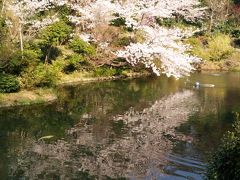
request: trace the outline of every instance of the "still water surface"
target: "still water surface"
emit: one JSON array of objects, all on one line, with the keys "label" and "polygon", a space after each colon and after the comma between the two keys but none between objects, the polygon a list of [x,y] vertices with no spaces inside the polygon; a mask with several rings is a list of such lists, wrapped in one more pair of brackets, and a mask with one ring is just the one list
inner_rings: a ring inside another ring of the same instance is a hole
[{"label": "still water surface", "polygon": [[[157,78],[144,78],[132,80],[121,80],[109,82],[92,83],[59,88],[58,93],[59,97],[58,101],[48,105],[40,105],[0,109],[0,179],[109,179],[167,179],[204,179],[209,154],[215,150],[223,133],[231,128],[231,124],[234,119],[234,112],[240,112],[240,73],[209,73],[195,74],[188,78],[176,80],[163,77]],[[193,84],[197,81],[215,84],[215,88],[194,88]],[[39,140],[46,135],[50,137]]]}]

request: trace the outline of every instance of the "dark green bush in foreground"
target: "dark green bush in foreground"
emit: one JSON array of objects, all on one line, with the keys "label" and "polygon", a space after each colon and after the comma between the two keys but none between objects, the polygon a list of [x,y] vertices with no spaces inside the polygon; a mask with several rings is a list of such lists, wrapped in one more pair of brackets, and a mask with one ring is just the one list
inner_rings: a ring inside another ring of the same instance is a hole
[{"label": "dark green bush in foreground", "polygon": [[231,132],[227,132],[223,138],[220,146],[217,151],[214,155],[210,163],[208,171],[208,178],[211,180],[216,180],[214,179],[221,180],[239,180],[240,178],[240,120],[238,112],[236,115],[237,116],[237,120],[234,124],[234,130]]},{"label": "dark green bush in foreground", "polygon": [[5,93],[16,92],[20,90],[20,86],[19,82],[16,77],[12,75],[0,74],[0,91],[1,93]]}]

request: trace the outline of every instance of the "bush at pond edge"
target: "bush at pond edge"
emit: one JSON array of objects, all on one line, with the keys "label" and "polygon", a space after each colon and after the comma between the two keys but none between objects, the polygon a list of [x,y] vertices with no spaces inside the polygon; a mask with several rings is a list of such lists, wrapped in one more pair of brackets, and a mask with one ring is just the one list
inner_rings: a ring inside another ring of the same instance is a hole
[{"label": "bush at pond edge", "polygon": [[236,113],[236,121],[233,126],[234,130],[230,132],[230,131],[225,134],[220,145],[218,149],[214,154],[209,164],[208,170],[208,174],[207,175],[210,180],[216,180],[214,179],[221,180],[239,180],[240,178],[240,122],[239,113]]}]

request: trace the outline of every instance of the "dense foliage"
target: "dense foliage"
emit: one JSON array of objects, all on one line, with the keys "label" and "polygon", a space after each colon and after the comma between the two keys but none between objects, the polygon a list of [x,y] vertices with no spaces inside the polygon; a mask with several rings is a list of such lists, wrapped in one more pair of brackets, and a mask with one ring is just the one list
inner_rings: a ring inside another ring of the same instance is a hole
[{"label": "dense foliage", "polygon": [[11,75],[4,74],[0,74],[0,92],[4,93],[8,93],[15,92],[19,91],[20,87],[19,81],[17,80],[15,76]]},{"label": "dense foliage", "polygon": [[74,52],[85,55],[94,55],[96,52],[93,46],[79,38],[74,38],[70,43],[70,47]]},{"label": "dense foliage", "polygon": [[234,48],[231,45],[231,38],[227,35],[219,34],[217,34],[210,37],[197,37],[188,39],[188,42],[193,45],[193,49],[191,51],[192,53],[205,60],[212,61],[219,61],[223,59],[225,59],[229,56],[234,52]]},{"label": "dense foliage", "polygon": [[222,142],[216,153],[214,155],[211,162],[209,167],[208,178],[214,180],[214,179],[221,180],[227,179],[236,180],[240,179],[240,120],[239,115],[240,114],[236,113],[236,121],[233,126],[234,130],[226,133],[222,140]]},{"label": "dense foliage", "polygon": [[59,69],[52,65],[50,66],[43,64],[39,64],[39,65],[34,68],[35,69],[30,68],[25,72],[22,75],[22,83],[25,88],[43,87],[46,86],[48,87],[53,86],[55,85],[58,78]]},{"label": "dense foliage", "polygon": [[61,21],[55,23],[51,25],[50,25],[44,29],[42,31],[40,35],[44,42],[44,44],[49,45],[59,45],[63,43],[63,42],[67,40],[72,30],[71,26],[67,25],[65,22]]}]

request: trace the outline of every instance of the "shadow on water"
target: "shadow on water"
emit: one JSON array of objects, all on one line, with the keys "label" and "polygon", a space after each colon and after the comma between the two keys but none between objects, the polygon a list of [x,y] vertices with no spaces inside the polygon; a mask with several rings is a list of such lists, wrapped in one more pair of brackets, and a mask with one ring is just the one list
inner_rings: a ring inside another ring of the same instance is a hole
[{"label": "shadow on water", "polygon": [[[4,179],[24,178],[29,179],[152,179],[203,179],[209,154],[215,150],[223,133],[230,128],[233,118],[233,112],[240,112],[240,82],[240,73],[234,73],[205,73],[195,74],[190,78],[177,81],[163,77],[157,78],[145,78],[133,80],[121,80],[110,82],[92,83],[81,85],[58,88],[59,101],[50,105],[40,105],[28,107],[20,107],[4,109],[0,109],[0,176]],[[216,88],[202,88],[196,89],[192,87],[196,81],[215,84]],[[43,136],[53,136],[51,139],[38,140]]]}]

